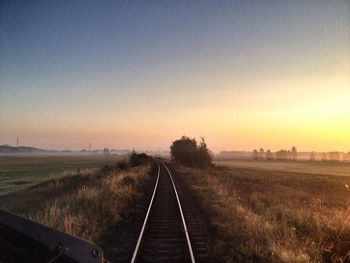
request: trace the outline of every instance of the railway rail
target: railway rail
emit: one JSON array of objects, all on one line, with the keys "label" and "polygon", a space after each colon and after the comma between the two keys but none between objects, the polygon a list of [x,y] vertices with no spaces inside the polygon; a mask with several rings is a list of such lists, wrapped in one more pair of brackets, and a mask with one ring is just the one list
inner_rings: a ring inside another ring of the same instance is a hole
[{"label": "railway rail", "polygon": [[133,254],[131,261],[132,263],[140,261],[145,262],[196,262],[189,235],[184,214],[176,187],[171,173],[165,162],[157,162],[158,169],[156,182],[148,209]]}]

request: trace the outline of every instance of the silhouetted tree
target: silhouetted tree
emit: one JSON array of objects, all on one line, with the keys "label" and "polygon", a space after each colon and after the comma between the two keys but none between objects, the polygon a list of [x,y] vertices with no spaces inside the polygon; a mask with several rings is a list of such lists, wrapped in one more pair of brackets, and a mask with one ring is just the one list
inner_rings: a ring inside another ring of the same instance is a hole
[{"label": "silhouetted tree", "polygon": [[291,150],[291,158],[294,162],[295,161],[297,160],[297,154],[298,156],[297,150],[295,146],[293,146]]},{"label": "silhouetted tree", "polygon": [[274,158],[273,153],[268,149],[266,152],[266,159],[269,160],[273,160]]},{"label": "silhouetted tree", "polygon": [[331,161],[340,161],[341,157],[341,156],[340,152],[336,151],[332,151],[334,152],[328,152],[328,159]]},{"label": "silhouetted tree", "polygon": [[110,152],[108,148],[104,148],[103,150],[103,154],[106,155],[110,155]]},{"label": "silhouetted tree", "polygon": [[350,152],[347,152],[344,156],[344,160],[349,161],[350,161]]},{"label": "silhouetted tree", "polygon": [[259,158],[259,154],[257,150],[255,148],[253,151],[253,158],[254,160],[258,160]]},{"label": "silhouetted tree", "polygon": [[188,166],[195,166],[196,155],[197,149],[197,144],[196,140],[185,136],[182,136],[182,138],[173,142],[170,148],[172,158],[180,163],[185,165]]},{"label": "silhouetted tree", "polygon": [[327,153],[323,152],[322,154],[321,152],[321,160],[324,161],[328,161]]},{"label": "silhouetted tree", "polygon": [[204,138],[202,136],[198,149],[198,163],[200,167],[204,167],[210,165],[212,161],[212,154],[210,150],[208,148]]},{"label": "silhouetted tree", "polygon": [[265,159],[265,153],[263,148],[260,148],[259,151],[259,159],[261,160]]},{"label": "silhouetted tree", "polygon": [[173,142],[170,148],[172,158],[183,165],[195,167],[205,167],[211,165],[212,159],[212,154],[208,148],[203,137],[198,147],[197,141],[186,136],[182,136],[182,138]]},{"label": "silhouetted tree", "polygon": [[150,157],[144,153],[139,153],[139,154],[134,150],[133,150],[129,158],[129,163],[131,167],[133,167],[141,165],[147,163],[150,159]]},{"label": "silhouetted tree", "polygon": [[314,151],[313,150],[310,154],[310,159],[308,160],[312,161],[315,161],[316,159],[316,155]]}]

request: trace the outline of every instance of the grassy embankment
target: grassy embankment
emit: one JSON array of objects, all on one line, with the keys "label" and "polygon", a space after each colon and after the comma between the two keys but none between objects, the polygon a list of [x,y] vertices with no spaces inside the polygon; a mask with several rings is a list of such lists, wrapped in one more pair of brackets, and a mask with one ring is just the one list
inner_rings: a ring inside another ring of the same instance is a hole
[{"label": "grassy embankment", "polygon": [[228,262],[350,262],[350,177],[317,175],[285,172],[222,167],[217,166],[206,170],[200,170],[182,167],[178,170],[182,172],[184,178],[199,197],[208,211],[212,225],[215,230],[214,249],[216,256]]},{"label": "grassy embankment", "polygon": [[112,230],[122,219],[123,211],[132,204],[133,200],[137,199],[142,193],[142,187],[150,178],[149,173],[150,165],[144,165],[128,168],[126,162],[120,162],[118,165],[101,169],[83,169],[78,172],[74,172],[68,176],[50,180],[18,192],[0,196],[0,208],[8,210],[65,232],[91,241],[101,246],[108,256],[110,247],[106,243],[106,239]]}]

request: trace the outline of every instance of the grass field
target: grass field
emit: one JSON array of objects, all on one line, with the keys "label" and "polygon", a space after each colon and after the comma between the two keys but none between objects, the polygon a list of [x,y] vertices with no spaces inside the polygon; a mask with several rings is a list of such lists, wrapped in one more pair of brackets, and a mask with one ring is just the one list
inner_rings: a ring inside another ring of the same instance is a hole
[{"label": "grass field", "polygon": [[99,169],[87,168],[64,177],[52,179],[43,182],[29,188],[12,193],[5,194],[0,196],[0,208],[8,210],[67,233],[92,241],[103,248],[104,253],[107,258],[119,248],[114,244],[110,244],[112,237],[116,235],[116,230],[121,221],[127,217],[128,208],[143,194],[142,186],[151,178],[149,174],[150,169],[150,165],[143,165],[135,167],[126,167],[123,165],[122,169],[115,166],[105,169]]},{"label": "grass field", "polygon": [[278,171],[297,172],[315,174],[331,175],[350,176],[350,163],[342,162],[328,162],[316,161],[312,162],[308,161],[275,161],[277,160],[270,161],[264,160],[260,161],[250,160],[230,160],[220,161],[218,160],[214,163],[221,165],[232,167],[244,168],[248,168]]},{"label": "grass field", "polygon": [[26,156],[16,157],[12,156],[10,157],[0,156],[0,195],[11,192],[20,190],[32,185],[42,182],[49,179],[66,175],[70,173],[75,172],[79,169],[96,168],[117,163],[120,160],[125,157],[119,156]]},{"label": "grass field", "polygon": [[[211,224],[214,230],[214,249],[216,256],[224,262],[350,262],[350,177],[336,176],[315,175],[302,173],[273,171],[231,167],[217,166],[206,170],[181,167],[179,169],[184,179],[194,191],[209,215]],[[239,162],[246,165],[257,164],[253,162]],[[260,165],[268,165],[264,161]]]}]

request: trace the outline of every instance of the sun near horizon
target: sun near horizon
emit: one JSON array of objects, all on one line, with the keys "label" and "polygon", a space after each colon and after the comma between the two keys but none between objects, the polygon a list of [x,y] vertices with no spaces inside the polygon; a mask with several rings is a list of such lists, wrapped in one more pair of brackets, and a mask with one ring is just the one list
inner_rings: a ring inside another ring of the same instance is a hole
[{"label": "sun near horizon", "polygon": [[104,2],[33,2],[10,1],[1,3],[0,50],[0,144],[14,144],[18,136],[22,144],[52,149],[83,149],[91,143],[96,148],[133,148],[143,150],[166,150],[173,140],[183,135],[199,138],[204,136],[212,151],[231,150],[250,150],[260,147],[276,150],[293,146],[305,151],[350,151],[350,3],[345,1],[285,1],[249,2],[244,1],[226,2],[148,3]]}]

